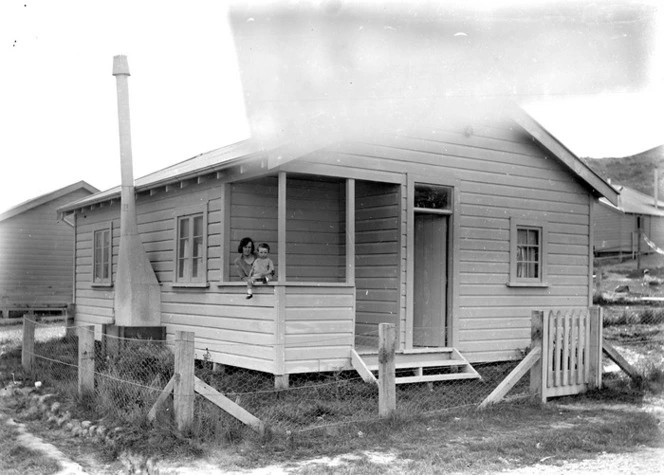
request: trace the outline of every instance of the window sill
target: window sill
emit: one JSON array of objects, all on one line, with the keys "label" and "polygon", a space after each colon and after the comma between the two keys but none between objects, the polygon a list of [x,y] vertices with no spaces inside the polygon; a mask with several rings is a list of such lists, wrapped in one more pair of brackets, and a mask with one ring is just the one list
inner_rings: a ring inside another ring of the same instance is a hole
[{"label": "window sill", "polygon": [[205,282],[195,283],[176,283],[178,282],[170,284],[172,288],[207,288],[209,287],[209,283]]},{"label": "window sill", "polygon": [[549,284],[546,282],[515,282],[511,281],[505,284],[507,287],[516,288],[548,288]]},{"label": "window sill", "polygon": [[113,287],[113,283],[91,283],[91,287],[94,288],[111,288]]},{"label": "window sill", "polygon": [[[333,288],[346,287],[354,287],[355,283],[337,282],[304,282],[296,281],[286,282],[282,284],[275,280],[276,281],[271,281],[267,284],[254,284],[254,288],[258,288],[268,286],[304,287],[329,287]],[[246,282],[241,282],[235,281],[233,282],[224,282],[215,284],[218,287],[246,287]]]}]

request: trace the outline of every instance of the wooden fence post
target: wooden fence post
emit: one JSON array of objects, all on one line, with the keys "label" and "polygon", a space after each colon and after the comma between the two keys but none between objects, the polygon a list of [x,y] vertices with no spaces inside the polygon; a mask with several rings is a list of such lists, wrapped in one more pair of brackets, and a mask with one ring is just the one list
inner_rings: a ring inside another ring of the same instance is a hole
[{"label": "wooden fence post", "polygon": [[589,378],[588,385],[589,389],[601,388],[602,383],[603,329],[603,317],[601,307],[594,306],[589,309],[590,327],[589,358],[588,366],[589,370]]},{"label": "wooden fence post", "polygon": [[381,323],[379,326],[379,354],[378,358],[379,366],[379,416],[384,417],[389,416],[396,408],[395,358],[396,337],[395,324]]},{"label": "wooden fence post", "polygon": [[35,332],[35,327],[34,314],[30,313],[23,316],[23,334],[22,357],[22,365],[24,370],[28,373],[32,371],[34,362]]},{"label": "wooden fence post", "polygon": [[79,396],[90,395],[94,393],[95,350],[94,343],[94,325],[82,326],[77,329],[78,337],[78,392]]},{"label": "wooden fence post", "polygon": [[175,339],[175,362],[174,375],[175,379],[174,392],[174,413],[178,430],[182,432],[188,431],[191,427],[193,423],[194,409],[194,400],[195,396],[194,389],[194,332],[177,331]]},{"label": "wooden fence post", "polygon": [[544,402],[543,397],[543,382],[545,374],[545,361],[548,359],[544,351],[543,329],[544,311],[532,311],[531,316],[531,350],[540,347],[542,351],[540,355],[539,361],[534,364],[530,371],[530,392],[532,396],[536,397]]}]

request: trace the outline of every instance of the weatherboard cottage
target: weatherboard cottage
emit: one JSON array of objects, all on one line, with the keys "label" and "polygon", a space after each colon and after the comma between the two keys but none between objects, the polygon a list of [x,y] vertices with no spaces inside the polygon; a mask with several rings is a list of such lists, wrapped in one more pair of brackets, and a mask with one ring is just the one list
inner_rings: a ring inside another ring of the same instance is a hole
[{"label": "weatherboard cottage", "polygon": [[20,316],[29,311],[36,312],[45,315],[65,313],[73,300],[73,275],[74,233],[71,223],[57,219],[57,208],[65,204],[90,195],[99,191],[84,181],[80,181],[29,200],[0,213],[0,311],[3,317]]},{"label": "weatherboard cottage", "polygon": [[640,254],[647,254],[655,252],[659,249],[664,248],[664,202],[629,187],[613,184],[619,194],[617,206],[604,198],[600,199],[594,215],[593,226],[595,253],[596,257],[626,257],[633,258]]},{"label": "weatherboard cottage", "polygon": [[[531,310],[587,307],[592,304],[593,213],[598,197],[617,204],[617,193],[519,107],[486,113],[475,107],[466,107],[463,114],[424,114],[417,125],[308,143],[288,142],[271,147],[253,138],[206,153],[135,180],[134,190],[138,235],[158,282],[159,306],[157,317],[171,340],[176,330],[194,331],[197,358],[274,374],[277,386],[285,387],[291,374],[376,366],[378,323],[393,323],[397,330],[397,366],[414,368],[405,382],[476,376],[471,363],[516,359],[530,341]],[[60,213],[75,223],[76,256],[75,277],[76,324],[94,324],[98,338],[104,325],[113,325],[120,231],[120,186],[60,207]],[[237,280],[233,266],[239,241],[246,236],[270,244],[277,278],[254,289],[254,299],[245,299],[245,284]],[[455,370],[432,375],[428,368],[447,365]]]}]

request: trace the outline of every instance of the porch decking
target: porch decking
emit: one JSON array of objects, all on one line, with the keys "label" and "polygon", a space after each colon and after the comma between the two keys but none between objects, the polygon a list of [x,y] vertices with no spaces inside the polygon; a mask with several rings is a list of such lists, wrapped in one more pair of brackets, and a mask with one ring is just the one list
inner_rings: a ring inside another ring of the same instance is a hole
[{"label": "porch decking", "polygon": [[[479,375],[472,366],[455,348],[441,347],[424,347],[420,348],[398,350],[395,354],[396,384],[404,384],[424,382],[445,381],[467,379],[480,379]],[[364,336],[357,336],[355,340],[355,351],[362,360],[366,368],[373,373],[378,372],[379,362],[379,353],[377,339]]]}]

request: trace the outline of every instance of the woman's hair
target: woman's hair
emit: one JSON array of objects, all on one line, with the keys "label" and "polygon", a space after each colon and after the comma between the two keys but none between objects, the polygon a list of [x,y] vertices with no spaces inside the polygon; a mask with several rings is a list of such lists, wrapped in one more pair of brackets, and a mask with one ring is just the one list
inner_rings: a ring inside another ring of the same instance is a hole
[{"label": "woman's hair", "polygon": [[243,250],[243,249],[246,245],[250,243],[252,247],[252,253],[256,252],[255,251],[255,246],[253,240],[249,237],[245,237],[240,240],[240,242],[238,248],[238,253],[242,254]]}]

